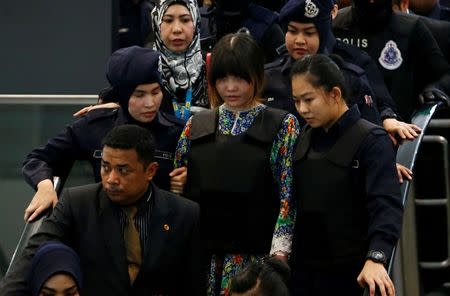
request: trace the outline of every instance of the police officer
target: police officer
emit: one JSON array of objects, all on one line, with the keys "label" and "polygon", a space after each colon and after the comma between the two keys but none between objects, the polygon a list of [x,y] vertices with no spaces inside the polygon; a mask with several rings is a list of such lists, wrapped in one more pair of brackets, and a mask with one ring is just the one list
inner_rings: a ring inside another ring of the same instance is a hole
[{"label": "police officer", "polygon": [[277,48],[283,44],[283,32],[277,22],[277,13],[259,5],[254,4],[249,0],[217,0],[214,14],[213,27],[212,31],[216,33],[216,42],[222,37],[229,33],[235,33],[241,28],[245,27],[257,42],[263,50],[265,55],[265,61],[270,62],[280,55],[277,52]]},{"label": "police officer", "polygon": [[173,154],[184,124],[177,118],[159,111],[159,107],[163,98],[158,64],[159,54],[154,50],[135,46],[127,48],[120,49],[113,53],[107,64],[107,78],[113,89],[121,107],[117,109],[95,109],[66,127],[64,131],[48,141],[45,146],[33,150],[24,161],[23,172],[26,181],[37,191],[30,204],[25,211],[24,219],[30,221],[46,209],[57,202],[57,197],[51,181],[54,175],[66,180],[73,164],[77,160],[88,160],[92,166],[95,180],[100,181],[100,175],[102,139],[115,126],[126,124],[135,124],[149,129],[154,135],[157,141],[155,156],[159,165],[158,171],[154,179],[155,184],[164,189],[169,189],[170,185],[169,173],[173,170]]},{"label": "police officer", "polygon": [[[347,62],[341,65],[347,79],[350,83],[349,89],[361,89],[361,94],[350,94],[349,98],[350,102],[357,102],[363,117],[372,122],[379,123],[379,121],[372,120],[373,108],[381,117],[383,125],[390,135],[392,140],[396,143],[395,134],[399,135],[403,139],[415,139],[419,130],[416,126],[403,123],[396,119],[395,104],[385,86],[376,66],[368,55],[362,51],[337,40],[333,35],[331,23],[331,14],[334,4],[332,0],[321,1],[311,0],[290,0],[281,10],[279,19],[281,24],[287,31],[285,36],[286,44],[289,54],[277,61],[266,66],[266,85],[265,96],[268,100],[267,104],[288,110],[296,114],[295,109],[291,100],[289,73],[292,62],[307,54],[324,53],[337,54]],[[363,81],[362,86],[369,84],[370,90],[362,89],[358,81]],[[314,40],[313,36],[318,36],[318,40]]]},{"label": "police officer", "polygon": [[449,93],[450,83],[450,67],[445,58],[442,54],[430,32],[421,21],[392,11],[392,0],[381,0],[373,2],[366,0],[355,0],[352,7],[341,9],[334,21],[334,30],[337,38],[362,48],[376,61],[386,84],[399,109],[399,113],[405,120],[409,120],[419,101],[417,99],[421,93],[424,99],[443,98],[444,93]]},{"label": "police officer", "polygon": [[298,141],[293,161],[295,190],[298,203],[297,223],[295,229],[292,266],[294,275],[295,295],[302,296],[322,296],[335,295],[358,296],[362,295],[362,287],[368,284],[371,296],[377,286],[383,295],[395,296],[394,286],[386,271],[386,263],[399,236],[401,228],[403,211],[399,185],[395,173],[395,154],[392,143],[383,129],[361,118],[356,106],[349,107],[346,102],[345,82],[334,62],[325,55],[312,55],[297,61],[292,68],[292,83],[293,95],[298,112],[309,124],[302,132]]}]

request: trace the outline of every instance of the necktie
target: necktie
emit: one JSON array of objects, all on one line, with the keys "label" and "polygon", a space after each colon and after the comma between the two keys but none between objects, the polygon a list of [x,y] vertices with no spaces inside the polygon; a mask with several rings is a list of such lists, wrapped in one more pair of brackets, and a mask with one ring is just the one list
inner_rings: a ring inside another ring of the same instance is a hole
[{"label": "necktie", "polygon": [[127,217],[127,223],[124,230],[124,240],[126,249],[126,253],[128,265],[128,271],[131,285],[133,285],[139,271],[142,261],[142,254],[139,233],[135,225],[135,217],[138,209],[134,206],[124,207],[124,211]]}]

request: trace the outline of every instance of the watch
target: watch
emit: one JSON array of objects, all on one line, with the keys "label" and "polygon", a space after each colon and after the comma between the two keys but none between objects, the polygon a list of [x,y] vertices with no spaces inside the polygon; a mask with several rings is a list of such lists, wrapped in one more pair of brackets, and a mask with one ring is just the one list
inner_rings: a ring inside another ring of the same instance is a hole
[{"label": "watch", "polygon": [[367,259],[369,259],[375,262],[380,263],[386,264],[387,263],[387,259],[386,256],[383,251],[377,250],[371,250],[367,253],[366,258]]}]

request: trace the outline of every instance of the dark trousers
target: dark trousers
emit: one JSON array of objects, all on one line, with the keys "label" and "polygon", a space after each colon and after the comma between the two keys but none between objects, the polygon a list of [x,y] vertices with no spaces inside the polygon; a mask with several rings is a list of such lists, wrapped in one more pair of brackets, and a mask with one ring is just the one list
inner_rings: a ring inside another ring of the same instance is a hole
[{"label": "dark trousers", "polygon": [[316,270],[300,265],[296,265],[293,271],[292,286],[293,286],[294,296],[327,296],[331,295],[354,296],[362,296],[364,291],[359,285],[357,281],[357,277],[361,271],[361,267],[350,269],[320,270]]}]

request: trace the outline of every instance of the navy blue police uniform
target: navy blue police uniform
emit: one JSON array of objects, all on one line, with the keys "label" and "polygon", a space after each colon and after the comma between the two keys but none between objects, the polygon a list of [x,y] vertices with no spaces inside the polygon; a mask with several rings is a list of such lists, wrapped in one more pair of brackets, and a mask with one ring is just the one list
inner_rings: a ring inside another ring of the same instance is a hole
[{"label": "navy blue police uniform", "polygon": [[[287,54],[275,62],[265,65],[265,78],[266,84],[263,92],[263,96],[266,100],[265,104],[271,107],[285,110],[296,116],[301,123],[304,123],[297,111],[295,107],[295,102],[292,97],[292,91],[290,73],[294,60]],[[361,111],[363,118],[376,124],[381,124],[381,118],[376,106],[377,102],[363,70],[357,66],[346,62],[342,62],[339,67],[343,74],[349,90],[349,97],[347,98],[351,104],[357,104]]]},{"label": "navy blue police uniform", "polygon": [[294,156],[293,164],[295,188],[298,200],[298,217],[294,237],[294,247],[295,251],[292,265],[294,273],[295,295],[310,296],[322,296],[334,294],[356,296],[362,295],[362,290],[359,286],[356,279],[363,267],[368,253],[374,251],[383,252],[387,258],[398,240],[401,229],[403,210],[400,192],[400,186],[396,175],[394,147],[387,134],[383,129],[361,118],[357,106],[353,106],[339,118],[337,122],[326,132],[323,128],[312,128],[308,126],[302,132]]},{"label": "navy blue police uniform", "polygon": [[144,124],[131,120],[119,109],[95,109],[66,127],[60,134],[49,140],[45,146],[35,149],[26,157],[23,166],[23,174],[28,184],[36,189],[38,183],[46,178],[52,180],[54,176],[58,176],[65,180],[69,174],[75,160],[88,160],[92,167],[95,182],[101,181],[100,173],[102,152],[102,138],[115,126],[126,124],[137,124],[151,131],[156,140],[155,160],[159,163],[159,167],[153,180],[161,189],[170,190],[170,179],[168,175],[173,169],[173,162],[176,146],[184,125],[182,121],[174,116],[160,112],[152,122]]},{"label": "navy blue police uniform", "polygon": [[420,19],[393,12],[390,1],[386,1],[386,8],[377,15],[360,15],[354,6],[342,9],[334,21],[334,31],[337,38],[341,40],[358,46],[367,52],[376,63],[383,76],[386,85],[398,107],[399,113],[404,120],[409,120],[413,110],[417,108],[419,93],[431,93],[436,95],[449,92],[450,84],[450,67],[435,41],[432,35]]},{"label": "navy blue police uniform", "polygon": [[[328,0],[322,1],[312,0],[308,2],[308,10],[305,0],[291,0],[282,8],[279,19],[285,28],[289,21],[299,21],[305,23],[314,23],[318,31],[320,40],[318,53],[333,54],[340,56],[343,60],[349,64],[353,64],[364,70],[367,80],[374,95],[373,98],[381,118],[383,120],[387,118],[393,118],[397,117],[397,107],[388,90],[384,82],[383,78],[376,65],[367,53],[353,46],[347,44],[336,39],[332,31],[331,16],[331,12],[334,3],[333,0]],[[361,110],[364,118],[365,112]],[[364,42],[360,46],[365,47]]]}]

